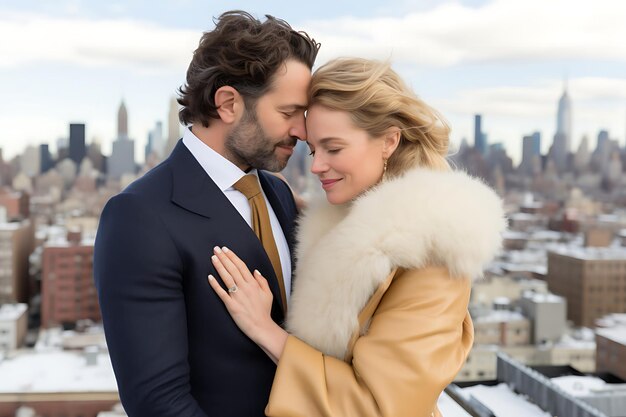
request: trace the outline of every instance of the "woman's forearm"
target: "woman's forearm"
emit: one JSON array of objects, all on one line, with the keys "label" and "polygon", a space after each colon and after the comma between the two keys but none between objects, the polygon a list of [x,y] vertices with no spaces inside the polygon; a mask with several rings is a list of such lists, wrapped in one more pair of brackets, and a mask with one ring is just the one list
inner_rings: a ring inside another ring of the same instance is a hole
[{"label": "woman's forearm", "polygon": [[288,333],[278,325],[272,321],[264,331],[260,332],[258,336],[253,339],[273,361],[277,364],[281,357],[288,337]]}]

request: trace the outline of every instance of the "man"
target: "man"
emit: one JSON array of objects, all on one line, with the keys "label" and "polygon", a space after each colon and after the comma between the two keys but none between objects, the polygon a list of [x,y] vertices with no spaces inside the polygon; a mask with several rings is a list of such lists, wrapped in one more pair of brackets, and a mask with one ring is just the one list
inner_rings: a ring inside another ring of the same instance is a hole
[{"label": "man", "polygon": [[[206,280],[209,274],[217,275],[210,261],[214,246],[233,248],[249,266],[258,269],[267,278],[274,294],[272,317],[279,323],[283,320],[290,288],[292,232],[296,208],[290,189],[282,180],[260,170],[279,171],[285,166],[298,139],[306,140],[304,114],[311,71],[319,46],[305,34],[296,32],[285,22],[268,16],[263,23],[244,12],[226,12],[217,20],[215,29],[204,34],[189,66],[186,85],[180,89],[181,122],[190,125],[168,159],[108,202],[101,217],[95,248],[94,269],[107,341],[123,404],[129,416],[223,417],[246,417],[263,416],[276,367],[261,350],[238,329]],[[251,198],[234,188],[247,172],[262,189],[262,202],[277,254],[273,256],[266,247],[267,232],[261,241],[257,236],[255,208]]]}]

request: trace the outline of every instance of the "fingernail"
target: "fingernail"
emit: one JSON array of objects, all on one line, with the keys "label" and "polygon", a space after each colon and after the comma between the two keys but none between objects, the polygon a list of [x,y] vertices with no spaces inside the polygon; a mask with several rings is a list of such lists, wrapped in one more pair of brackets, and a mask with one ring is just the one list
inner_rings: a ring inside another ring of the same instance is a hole
[{"label": "fingernail", "polygon": [[217,246],[216,247],[215,245],[214,250],[216,253],[220,253],[222,252],[220,248]]},{"label": "fingernail", "polygon": [[226,253],[230,250],[228,248],[224,246],[223,248],[222,246],[222,250],[225,254]]},{"label": "fingernail", "polygon": [[254,275],[262,276],[261,275],[261,273],[257,270],[255,269],[253,273],[254,273]]},{"label": "fingernail", "polygon": [[208,276],[208,280],[210,281],[215,279],[210,273]]},{"label": "fingernail", "polygon": [[214,254],[211,258],[214,262],[218,262],[219,260],[217,256],[215,255]]}]

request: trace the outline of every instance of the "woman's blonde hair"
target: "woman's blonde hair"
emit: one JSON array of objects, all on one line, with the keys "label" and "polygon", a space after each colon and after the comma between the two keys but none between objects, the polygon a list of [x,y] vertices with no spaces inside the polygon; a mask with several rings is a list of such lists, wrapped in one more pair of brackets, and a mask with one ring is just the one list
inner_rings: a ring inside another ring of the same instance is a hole
[{"label": "woman's blonde hair", "polygon": [[416,166],[444,170],[451,169],[445,158],[448,152],[450,127],[437,111],[418,98],[405,84],[388,63],[358,58],[340,58],[331,61],[319,68],[313,75],[309,95],[309,106],[317,104],[332,110],[348,111],[356,127],[364,130],[372,137],[379,137],[389,132],[394,127],[399,129],[401,136],[398,147],[388,160],[387,176],[397,176]]}]

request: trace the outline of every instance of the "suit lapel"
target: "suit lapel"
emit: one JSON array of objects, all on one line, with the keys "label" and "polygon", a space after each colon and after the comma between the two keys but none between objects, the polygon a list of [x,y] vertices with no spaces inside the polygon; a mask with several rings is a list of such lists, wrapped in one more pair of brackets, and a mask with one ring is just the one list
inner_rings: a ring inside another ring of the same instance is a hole
[{"label": "suit lapel", "polygon": [[[204,217],[210,218],[218,208],[228,201],[216,184],[212,181],[181,140],[179,140],[170,157],[170,165],[172,170],[173,182],[171,201],[180,207]],[[220,199],[220,194],[224,201],[214,201]]]},{"label": "suit lapel", "polygon": [[[206,218],[214,218],[218,221],[227,223],[228,233],[237,235],[244,244],[236,251],[237,255],[253,269],[258,268],[267,279],[274,297],[276,308],[272,308],[272,316],[276,322],[284,321],[284,309],[276,276],[270,261],[260,241],[246,222],[237,211],[220,189],[207,174],[181,140],[177,144],[170,157],[170,163],[173,177],[172,202],[184,209]],[[281,206],[281,226],[288,223]],[[271,194],[273,200],[278,200],[273,191],[265,194]]]}]

